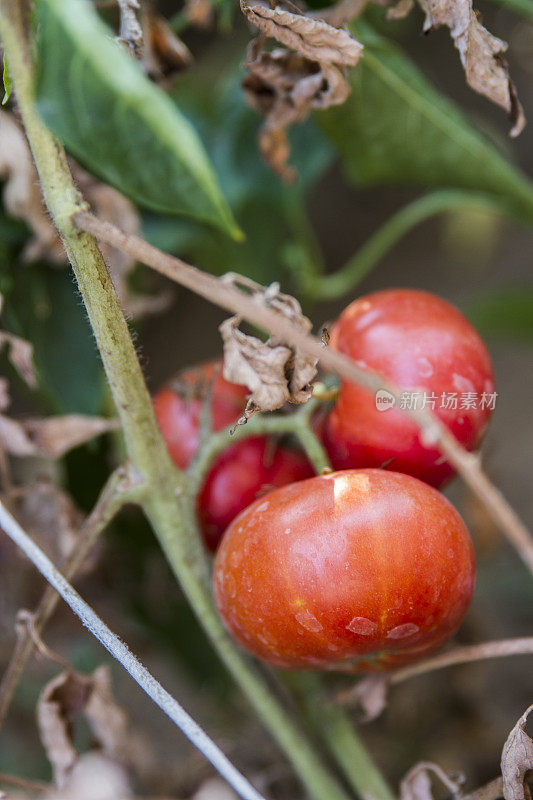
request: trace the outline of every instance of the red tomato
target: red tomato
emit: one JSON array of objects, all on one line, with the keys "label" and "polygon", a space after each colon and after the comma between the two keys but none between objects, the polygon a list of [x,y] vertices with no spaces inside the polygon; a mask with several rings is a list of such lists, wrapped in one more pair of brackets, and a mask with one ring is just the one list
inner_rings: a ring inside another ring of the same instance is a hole
[{"label": "red tomato", "polygon": [[232,520],[258,497],[273,488],[311,477],[314,473],[310,464],[303,454],[275,444],[265,437],[254,437],[242,441],[230,447],[218,457],[209,473],[198,499],[198,511],[206,544],[212,551],[216,549],[225,530]]},{"label": "red tomato", "polygon": [[155,412],[162,432],[173,460],[180,469],[187,469],[198,447],[200,418],[203,400],[210,386],[212,395],[211,406],[212,423],[214,431],[219,431],[237,421],[244,409],[248,392],[246,387],[230,383],[223,378],[221,363],[210,362],[180,373],[177,377],[157,393],[154,399]]},{"label": "red tomato", "polygon": [[444,643],[458,627],[468,607],[474,586],[475,572],[474,554],[468,531],[456,510],[439,492],[411,476],[381,470],[369,469],[331,473],[280,488],[246,508],[227,529],[215,559],[214,588],[216,603],[228,629],[245,648],[258,657],[280,667],[299,669],[342,668],[364,671],[387,670],[420,658]]},{"label": "red tomato", "polygon": [[[250,438],[232,445],[228,439],[228,447],[213,463],[198,498],[198,515],[205,543],[210,550],[215,550],[227,526],[235,516],[260,495],[273,488],[314,475],[310,464],[303,454],[279,445],[273,440],[263,436]],[[210,363],[180,374],[173,384],[161,390],[154,399],[154,408],[164,437],[174,462],[181,469],[187,468],[198,447],[200,418],[203,393],[221,365]],[[246,387],[228,383],[219,371],[212,385],[211,410],[214,430],[220,430],[235,422],[244,410],[247,392]]]},{"label": "red tomato", "polygon": [[[426,292],[408,289],[399,289],[378,292],[356,300],[347,307],[331,330],[331,346],[350,356],[362,366],[381,373],[406,392],[404,399],[417,401],[419,407],[425,402],[468,450],[473,450],[479,445],[490,418],[495,386],[490,357],[480,337],[462,314],[446,301]],[[342,382],[337,402],[324,427],[324,442],[335,469],[342,469],[385,465],[392,470],[408,473],[438,487],[455,474],[453,469],[435,448],[422,445],[417,426],[397,408],[377,409],[375,395],[354,384]],[[417,395],[412,394],[416,390],[423,390]]]}]

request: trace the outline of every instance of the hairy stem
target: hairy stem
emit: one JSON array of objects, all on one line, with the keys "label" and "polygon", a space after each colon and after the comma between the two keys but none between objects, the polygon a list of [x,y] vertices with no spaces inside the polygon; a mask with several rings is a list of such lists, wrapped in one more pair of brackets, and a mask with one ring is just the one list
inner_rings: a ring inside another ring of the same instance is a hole
[{"label": "hairy stem", "polygon": [[187,499],[185,476],[174,468],[156,421],[150,397],[144,381],[131,337],[106,268],[93,236],[79,231],[73,225],[73,218],[84,207],[72,181],[63,148],[55,141],[38,116],[33,101],[31,59],[22,8],[16,0],[0,0],[0,30],[22,118],[40,179],[45,201],[62,239],[87,309],[123,429],[128,455],[144,481],[146,491],[143,506],[165,554],[196,614],[220,656],[294,767],[310,796],[318,800],[345,800],[345,791],[322,763],[319,756],[267,687],[254,665],[240,653],[226,632],[213,604],[209,582],[209,573],[199,538],[189,534],[196,523]]},{"label": "hairy stem", "polygon": [[[265,305],[261,305],[228,282],[210,275],[155,248],[139,237],[125,233],[110,223],[104,222],[88,212],[78,212],[73,218],[75,225],[123,251],[215,304],[241,316],[248,321],[321,362],[324,368],[344,379],[358,384],[373,392],[384,389],[392,394],[400,408],[401,390],[382,375],[361,368],[349,357],[331,348],[326,348],[318,338],[304,332],[288,319]],[[429,409],[402,409],[418,425],[424,444],[437,447],[476,495],[485,505],[492,518],[511,542],[528,568],[533,574],[533,540],[529,531],[498,489],[491,483],[484,472],[478,455],[465,450],[453,435]]]},{"label": "hairy stem", "polygon": [[353,257],[338,271],[329,275],[311,276],[307,285],[302,290],[310,297],[323,299],[333,299],[345,296],[354,289],[405,234],[418,224],[431,217],[444,212],[461,208],[484,208],[503,211],[496,201],[486,196],[459,190],[439,190],[428,194],[403,207],[390,218],[373,234],[369,238]]},{"label": "hairy stem", "polygon": [[[94,508],[83,524],[78,534],[74,550],[63,565],[63,573],[67,580],[71,580],[80,568],[91,551],[100,535],[124,504],[137,501],[142,491],[142,483],[130,464],[120,467],[111,475],[103,489]],[[0,687],[0,728],[2,727],[18,683],[34,650],[34,639],[31,634],[29,626],[25,626],[17,641],[9,663],[4,673]],[[56,608],[60,595],[49,585],[32,615],[32,631],[39,635]]]}]

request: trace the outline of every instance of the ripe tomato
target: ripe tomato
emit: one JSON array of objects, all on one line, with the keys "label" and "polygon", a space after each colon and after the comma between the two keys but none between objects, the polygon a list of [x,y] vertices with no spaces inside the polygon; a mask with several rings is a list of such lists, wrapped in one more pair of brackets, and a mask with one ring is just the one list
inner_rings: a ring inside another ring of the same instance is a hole
[{"label": "ripe tomato", "polygon": [[214,590],[217,606],[230,632],[249,652],[277,666],[298,669],[340,668],[367,671],[391,669],[422,657],[445,642],[458,627],[468,607],[474,586],[475,564],[471,539],[459,514],[439,492],[409,475],[365,468],[319,476],[280,488],[246,508],[227,529],[215,559]]},{"label": "ripe tomato", "polygon": [[[350,356],[362,366],[381,373],[406,392],[407,403],[416,400],[419,407],[425,402],[466,448],[472,450],[479,445],[490,418],[494,389],[494,378],[490,357],[480,337],[462,314],[446,301],[426,292],[408,289],[397,289],[378,292],[356,300],[347,307],[331,330],[331,346]],[[335,405],[324,426],[324,442],[335,469],[379,466],[386,465],[392,470],[408,473],[438,487],[455,473],[437,449],[422,445],[417,426],[398,408],[377,408],[375,395],[354,384],[343,382]]]},{"label": "ripe tomato", "polygon": [[[260,495],[273,488],[314,475],[311,465],[303,454],[277,444],[275,440],[262,436],[247,439],[229,446],[213,463],[198,498],[198,515],[205,543],[210,550],[215,550],[227,526],[235,516]],[[154,399],[154,408],[164,437],[174,462],[181,469],[187,468],[198,447],[200,418],[202,406],[202,398],[209,383],[213,380],[211,408],[214,430],[220,430],[235,422],[243,412],[247,393],[246,387],[229,383],[222,376],[219,364],[209,363],[183,373],[169,386],[162,389]]]},{"label": "ripe tomato", "polygon": [[198,447],[201,410],[207,390],[211,389],[211,410],[213,430],[218,431],[237,421],[244,408],[248,391],[246,387],[230,383],[223,378],[221,363],[209,362],[180,373],[165,387],[158,392],[154,399],[154,408],[164,438],[173,460],[180,469],[187,469]]},{"label": "ripe tomato", "polygon": [[265,437],[253,437],[234,444],[218,457],[208,475],[198,500],[198,511],[205,542],[212,551],[216,549],[226,528],[236,516],[259,496],[276,487],[311,477],[314,473],[309,461],[303,454],[278,445]]}]

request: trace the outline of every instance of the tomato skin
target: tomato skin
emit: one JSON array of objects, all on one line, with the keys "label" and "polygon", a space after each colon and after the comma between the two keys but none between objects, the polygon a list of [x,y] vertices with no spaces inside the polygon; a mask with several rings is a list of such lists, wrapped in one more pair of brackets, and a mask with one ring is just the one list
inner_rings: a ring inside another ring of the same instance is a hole
[{"label": "tomato skin", "polygon": [[[350,356],[364,367],[382,374],[404,391],[425,390],[436,397],[434,412],[468,450],[474,450],[480,443],[491,416],[490,409],[480,407],[481,396],[494,393],[494,377],[490,357],[481,339],[465,317],[448,302],[429,293],[410,289],[393,289],[374,293],[358,299],[349,305],[331,330],[331,346]],[[382,466],[412,475],[438,488],[454,475],[454,471],[436,448],[427,448],[422,444],[417,426],[399,409],[377,410],[373,393],[348,382],[342,382],[336,405],[324,425],[323,441],[335,469]],[[476,392],[477,408],[461,408],[461,395],[466,392]],[[439,407],[443,394],[457,393],[457,409]]]},{"label": "tomato skin", "polygon": [[230,383],[222,376],[222,365],[217,362],[209,362],[180,373],[169,385],[162,388],[154,398],[154,409],[169,451],[176,465],[181,469],[187,469],[198,447],[201,410],[205,391],[210,388],[212,397],[211,404],[212,425],[216,432],[237,421],[244,409],[248,392],[246,387]]},{"label": "tomato skin", "polygon": [[233,519],[246,507],[255,501],[258,496],[267,492],[273,487],[278,487],[310,477],[315,473],[305,455],[278,445],[264,437],[251,437],[233,445],[218,457],[210,471],[198,499],[198,513],[205,541],[210,550],[215,551],[226,529]]},{"label": "tomato skin", "polygon": [[411,476],[374,469],[341,471],[285,486],[254,502],[230,523],[215,559],[214,592],[217,606],[229,631],[252,654],[279,667],[298,669],[355,669],[359,671],[387,670],[420,658],[440,646],[457,629],[469,605],[475,581],[475,560],[471,541],[460,515],[438,491]]},{"label": "tomato skin", "polygon": [[[259,496],[274,487],[311,477],[314,473],[308,459],[301,453],[279,445],[272,439],[263,436],[249,438],[228,446],[214,461],[198,497],[197,513],[205,544],[210,551],[215,551],[226,528],[235,516]],[[171,385],[160,390],[154,398],[154,409],[171,456],[178,467],[184,470],[188,467],[198,447],[202,401],[199,395],[213,380],[211,409],[214,430],[218,431],[237,421],[244,409],[247,393],[246,387],[229,383],[222,376],[220,363],[209,363],[179,374],[173,389]]]}]

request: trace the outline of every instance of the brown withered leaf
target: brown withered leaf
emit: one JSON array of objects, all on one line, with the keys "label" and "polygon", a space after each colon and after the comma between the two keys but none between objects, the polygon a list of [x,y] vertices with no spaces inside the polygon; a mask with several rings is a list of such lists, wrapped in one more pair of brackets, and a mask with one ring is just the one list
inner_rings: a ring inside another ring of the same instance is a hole
[{"label": "brown withered leaf", "polygon": [[78,758],[61,788],[55,788],[49,789],[39,796],[39,800],[131,800],[135,797],[131,780],[126,769],[120,764],[98,753],[87,752]]},{"label": "brown withered leaf", "polygon": [[112,696],[109,669],[104,666],[96,669],[92,675],[86,676],[73,671],[60,673],[45,686],[37,705],[37,720],[40,737],[53,771],[54,784],[60,789],[65,786],[78,759],[78,754],[72,741],[74,720],[81,714],[85,717],[99,751],[103,756],[118,762],[124,761],[127,754],[128,724],[127,716],[117,704]]},{"label": "brown withered leaf", "polygon": [[105,432],[116,430],[118,426],[117,420],[77,414],[60,416],[53,416],[46,418],[28,418],[21,420],[15,420],[0,414],[0,447],[14,456],[42,456],[52,458],[60,458],[68,451]]},{"label": "brown withered leaf", "polygon": [[437,764],[430,762],[420,762],[410,769],[401,781],[400,788],[400,800],[433,800],[431,781],[431,775],[437,777],[450,793],[452,797],[458,800],[461,798],[464,779],[462,776],[452,780]]},{"label": "brown withered leaf", "polygon": [[[219,326],[224,346],[224,376],[228,381],[247,386],[251,393],[243,417],[239,422],[245,422],[255,411],[273,411],[287,403],[304,404],[311,395],[311,382],[315,378],[317,361],[288,346],[276,337],[272,336],[265,342],[254,336],[246,334],[238,328],[243,318],[235,316],[226,320]],[[291,296],[280,293],[278,284],[273,284],[266,289],[241,276],[230,274],[223,277],[250,291],[254,299],[287,318],[303,331],[308,332],[313,328],[310,320],[303,315],[298,301]]]},{"label": "brown withered leaf", "polygon": [[[526,123],[524,113],[509,75],[509,71],[504,56],[508,46],[506,42],[494,36],[484,28],[472,4],[472,0],[417,0],[425,15],[424,32],[443,26],[448,27],[456,48],[459,52],[468,85],[473,89],[507,111],[512,124],[510,136],[515,137],[520,134]],[[388,17],[397,19],[407,14],[413,6],[413,0],[401,0],[398,4],[389,11]]]},{"label": "brown withered leaf", "polygon": [[[37,384],[37,380],[33,363],[33,345],[27,341],[6,331],[0,330],[0,350],[5,344],[8,349],[8,358],[15,369],[30,388],[36,388]],[[0,314],[2,310],[4,299],[0,294]]]},{"label": "brown withered leaf", "polygon": [[[190,51],[185,44],[172,30],[163,16],[157,13],[149,4],[144,4],[143,11],[144,46],[143,62],[149,76],[158,83],[165,79],[169,80],[189,66],[193,59]],[[213,7],[208,3],[209,9]]]},{"label": "brown withered leaf", "polygon": [[4,500],[21,525],[55,562],[61,562],[70,555],[77,542],[77,532],[82,522],[83,516],[68,494],[51,480],[41,479],[21,486],[11,487]]},{"label": "brown withered leaf", "polygon": [[[267,0],[241,0],[241,9],[250,22],[263,34],[250,44],[245,65],[250,72],[243,85],[248,101],[266,117],[259,133],[259,149],[267,162],[286,182],[293,182],[297,176],[295,170],[287,165],[289,146],[286,131],[288,126],[306,119],[312,109],[322,109],[343,103],[351,90],[343,72],[346,67],[357,65],[364,48],[346,30],[334,27],[327,22],[303,11],[288,0],[271,3]],[[289,49],[279,48],[271,52],[261,49],[265,37],[272,37]]]},{"label": "brown withered leaf", "polygon": [[296,6],[287,0],[282,0],[272,5],[266,0],[241,0],[241,9],[248,20],[268,37],[273,38],[311,61],[321,63],[351,66],[357,65],[364,47],[352,37],[347,31],[335,28],[327,23],[303,12]]},{"label": "brown withered leaf", "polygon": [[386,677],[371,675],[361,680],[353,687],[346,691],[340,692],[336,698],[337,702],[349,704],[351,706],[357,706],[361,709],[362,713],[359,719],[361,723],[369,722],[379,717],[386,707],[387,699],[388,681]]},{"label": "brown withered leaf", "polygon": [[503,780],[503,795],[506,800],[530,800],[531,795],[526,782],[526,776],[529,770],[533,770],[533,741],[525,731],[528,717],[533,710],[532,704],[519,719],[509,734],[502,751],[501,765]]},{"label": "brown withered leaf", "polygon": [[210,28],[212,26],[214,19],[214,7],[210,0],[186,0],[184,10],[188,20],[192,26],[204,29]]},{"label": "brown withered leaf", "polygon": [[286,131],[290,125],[305,120],[312,109],[322,109],[343,103],[351,90],[340,68],[332,64],[319,64],[284,48],[278,48],[270,52],[259,50],[259,43],[257,39],[250,44],[244,65],[250,71],[242,83],[249,104],[259,110],[265,118],[259,133],[259,150],[271,168],[289,183],[296,179],[296,171],[287,164],[290,150]]}]

